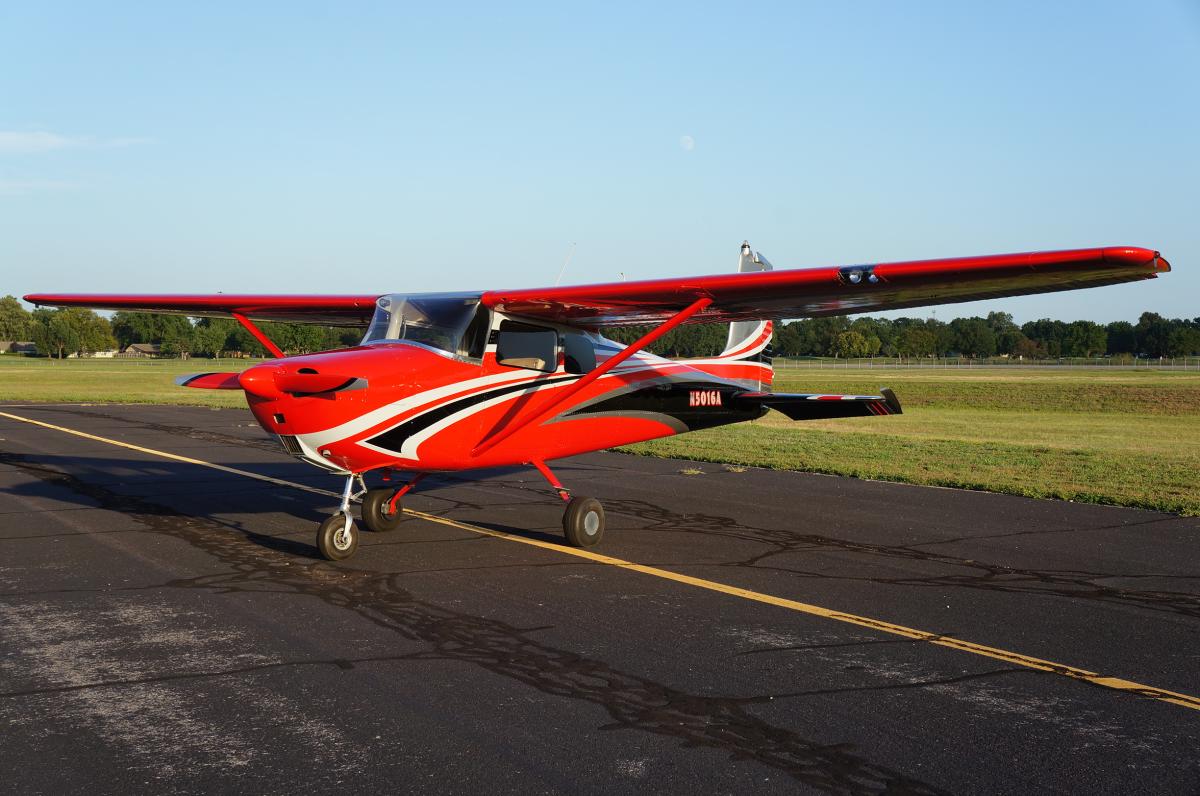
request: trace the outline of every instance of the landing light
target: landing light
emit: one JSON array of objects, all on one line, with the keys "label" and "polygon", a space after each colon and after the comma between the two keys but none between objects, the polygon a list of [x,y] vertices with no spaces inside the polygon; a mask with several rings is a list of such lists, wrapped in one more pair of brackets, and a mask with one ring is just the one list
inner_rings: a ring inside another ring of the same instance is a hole
[{"label": "landing light", "polygon": [[857,270],[853,270],[848,273],[848,278],[851,283],[857,284],[861,281],[862,277],[862,272]]}]

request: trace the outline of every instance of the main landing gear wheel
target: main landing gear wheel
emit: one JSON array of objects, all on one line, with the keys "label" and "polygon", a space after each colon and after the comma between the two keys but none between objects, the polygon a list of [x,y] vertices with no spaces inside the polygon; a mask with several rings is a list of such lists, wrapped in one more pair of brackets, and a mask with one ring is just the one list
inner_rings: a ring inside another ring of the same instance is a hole
[{"label": "main landing gear wheel", "polygon": [[563,517],[563,527],[568,543],[573,546],[583,548],[594,546],[602,540],[605,528],[605,516],[603,506],[597,499],[589,497],[574,497],[569,502]]},{"label": "main landing gear wheel", "polygon": [[395,490],[388,488],[380,488],[368,491],[362,499],[361,510],[362,523],[370,530],[374,532],[381,532],[392,531],[399,527],[404,517],[399,499],[393,509],[390,504],[392,496],[396,494]]},{"label": "main landing gear wheel", "polygon": [[356,551],[358,544],[358,532],[354,525],[353,520],[348,514],[336,513],[322,522],[317,532],[317,549],[325,559],[332,561],[339,561],[348,558]]}]

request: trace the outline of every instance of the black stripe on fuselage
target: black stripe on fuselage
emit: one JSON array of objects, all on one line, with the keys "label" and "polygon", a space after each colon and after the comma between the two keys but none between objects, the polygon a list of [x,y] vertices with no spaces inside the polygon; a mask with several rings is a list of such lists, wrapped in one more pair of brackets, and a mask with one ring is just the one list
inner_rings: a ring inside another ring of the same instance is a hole
[{"label": "black stripe on fuselage", "polygon": [[[666,415],[679,421],[690,431],[760,418],[767,410],[760,405],[749,406],[735,400],[736,395],[745,391],[743,387],[716,382],[696,381],[681,381],[654,384],[586,405],[567,414],[567,418],[588,414],[609,413],[617,414],[630,413]],[[712,394],[720,394],[720,405],[693,405],[693,393]]]},{"label": "black stripe on fuselage", "polygon": [[366,441],[368,444],[397,453],[401,452],[404,441],[434,424],[452,415],[481,403],[506,394],[539,388],[543,386],[579,380],[580,375],[570,375],[538,380],[525,381],[500,387],[453,401],[423,413],[381,434]]}]

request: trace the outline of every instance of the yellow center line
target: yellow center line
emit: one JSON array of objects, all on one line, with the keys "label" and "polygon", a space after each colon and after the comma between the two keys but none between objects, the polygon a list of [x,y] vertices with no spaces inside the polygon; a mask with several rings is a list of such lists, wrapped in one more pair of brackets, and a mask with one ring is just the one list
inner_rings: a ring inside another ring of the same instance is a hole
[{"label": "yellow center line", "polygon": [[[411,509],[403,509],[406,513],[428,521],[490,537],[523,544],[710,591],[791,610],[906,638],[990,658],[1106,688],[1127,692],[1200,711],[1200,698],[1014,652],[880,620],[839,611],[604,555],[590,551],[485,528]],[[49,429],[167,459],[195,465],[339,499],[341,495],[336,492],[99,436],[0,411],[1,417]]]}]

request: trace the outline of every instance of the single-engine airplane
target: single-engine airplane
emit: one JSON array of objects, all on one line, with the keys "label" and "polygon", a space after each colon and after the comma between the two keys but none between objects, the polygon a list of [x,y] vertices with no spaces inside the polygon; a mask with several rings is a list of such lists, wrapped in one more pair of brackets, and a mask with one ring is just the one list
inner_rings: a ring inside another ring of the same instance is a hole
[{"label": "single-engine airplane", "polygon": [[[902,406],[890,389],[875,395],[784,394],[772,392],[773,369],[768,353],[773,319],[840,315],[1108,285],[1153,278],[1171,268],[1156,250],[1115,247],[776,271],[744,242],[737,273],[581,286],[475,292],[369,295],[148,295],[32,294],[24,297],[33,304],[235,318],[278,359],[235,373],[200,373],[177,380],[188,388],[243,390],[255,419],[293,456],[345,478],[340,508],[318,527],[317,548],[326,559],[341,560],[355,553],[359,539],[349,504],[361,497],[361,521],[371,531],[389,531],[401,524],[401,500],[428,473],[519,465],[534,466],[566,504],[562,527],[569,544],[583,548],[599,543],[605,531],[605,510],[596,498],[572,494],[553,474],[546,462],[577,454],[757,418],[774,408],[793,420],[899,414]],[[287,357],[254,323],[266,320],[367,327],[361,343],[353,348]],[[645,349],[683,323],[729,323],[727,343],[720,355],[671,361]],[[600,335],[607,327],[654,325],[631,345],[618,344]],[[363,476],[369,472],[391,481],[393,474],[408,474],[403,485],[368,489]]]}]

